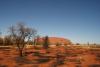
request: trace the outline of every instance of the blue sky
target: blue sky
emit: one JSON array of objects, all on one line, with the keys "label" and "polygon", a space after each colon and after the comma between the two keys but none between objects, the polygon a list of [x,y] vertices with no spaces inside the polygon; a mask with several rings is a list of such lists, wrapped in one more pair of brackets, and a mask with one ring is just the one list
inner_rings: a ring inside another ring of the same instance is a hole
[{"label": "blue sky", "polygon": [[100,43],[100,29],[99,31],[100,25],[100,0],[0,0],[0,30],[4,33],[2,34],[7,34],[7,31],[8,27],[12,25],[12,24],[16,24],[16,22],[24,22],[29,26],[37,29],[39,34],[42,36],[48,35],[51,36],[55,36],[67,38],[71,40],[72,42],[77,43],[77,42],[82,43],[88,43],[86,42],[95,43]]}]

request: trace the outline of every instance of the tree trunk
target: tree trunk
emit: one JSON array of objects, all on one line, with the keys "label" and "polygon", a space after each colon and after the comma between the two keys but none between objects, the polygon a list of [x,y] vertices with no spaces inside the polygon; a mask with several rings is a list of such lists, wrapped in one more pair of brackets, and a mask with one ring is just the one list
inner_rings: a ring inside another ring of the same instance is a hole
[{"label": "tree trunk", "polygon": [[21,48],[19,51],[19,56],[22,57],[23,57],[23,50]]}]

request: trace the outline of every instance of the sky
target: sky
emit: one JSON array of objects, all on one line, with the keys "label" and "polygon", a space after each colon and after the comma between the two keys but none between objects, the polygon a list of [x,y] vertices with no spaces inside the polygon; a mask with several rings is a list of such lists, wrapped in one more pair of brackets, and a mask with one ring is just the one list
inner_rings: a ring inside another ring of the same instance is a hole
[{"label": "sky", "polygon": [[11,25],[15,25],[18,22],[23,22],[30,27],[37,29],[39,35],[44,36],[46,35],[54,37],[61,37],[69,39],[74,43],[88,43],[86,42],[95,43],[100,43],[100,9],[100,0],[0,0],[0,30],[4,36],[5,35],[8,34],[8,29]]}]

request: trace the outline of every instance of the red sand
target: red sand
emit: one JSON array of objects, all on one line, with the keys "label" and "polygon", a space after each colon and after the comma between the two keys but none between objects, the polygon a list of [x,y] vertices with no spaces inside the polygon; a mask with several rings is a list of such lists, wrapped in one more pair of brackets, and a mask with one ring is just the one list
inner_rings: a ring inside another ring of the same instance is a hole
[{"label": "red sand", "polygon": [[[79,49],[74,47],[70,49],[68,49],[64,47],[55,47],[53,48],[49,48],[48,50],[50,53],[49,54],[43,49],[42,48],[37,50],[38,49],[31,48],[30,50],[29,48],[26,50],[24,51],[29,52],[33,52],[33,53],[31,53],[26,56],[25,57],[26,60],[23,61],[15,60],[18,59],[18,51],[14,49],[6,50],[0,49],[0,66],[5,65],[8,67],[51,67],[52,64],[53,66],[55,59],[56,58],[52,58],[50,61],[43,63],[37,63],[36,59],[43,58],[43,57],[34,56],[33,54],[35,52],[38,52],[44,55],[47,55],[52,57],[56,57],[56,53],[59,52],[63,54],[63,53],[66,54],[64,64],[56,66],[59,67],[77,67],[75,66],[80,65],[82,67],[89,67],[89,65],[96,64],[100,65],[100,59],[98,62],[96,59],[96,54],[99,54],[100,56],[100,49],[98,49],[98,53],[95,52],[97,51],[90,51],[90,49],[84,49],[86,48]],[[91,53],[93,52],[97,53],[95,54]],[[78,61],[80,62],[77,62]]]}]

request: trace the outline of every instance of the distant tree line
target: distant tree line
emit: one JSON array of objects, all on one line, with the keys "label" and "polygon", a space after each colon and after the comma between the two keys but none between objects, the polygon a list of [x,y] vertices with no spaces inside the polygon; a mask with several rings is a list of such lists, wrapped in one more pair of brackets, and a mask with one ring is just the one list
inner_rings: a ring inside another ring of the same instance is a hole
[{"label": "distant tree line", "polygon": [[0,37],[0,45],[2,46],[13,45],[13,41],[10,36],[3,36],[5,37]]},{"label": "distant tree line", "polygon": [[[0,46],[6,46],[15,45],[15,43],[11,36],[2,36],[4,37],[0,37]],[[29,41],[28,43],[29,45],[33,45],[34,43],[34,39],[33,41]]]}]

